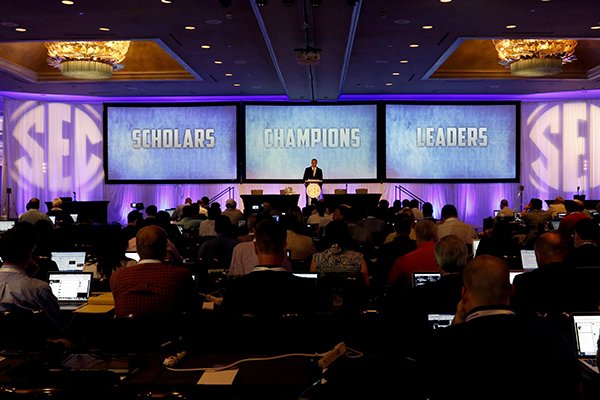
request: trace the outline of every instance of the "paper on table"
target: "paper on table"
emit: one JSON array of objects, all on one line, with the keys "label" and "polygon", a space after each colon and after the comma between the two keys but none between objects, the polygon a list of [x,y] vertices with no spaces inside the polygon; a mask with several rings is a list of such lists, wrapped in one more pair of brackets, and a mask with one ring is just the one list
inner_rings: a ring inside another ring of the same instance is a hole
[{"label": "paper on table", "polygon": [[231,385],[237,373],[237,368],[232,370],[216,371],[205,371],[199,380],[197,384],[214,385]]}]

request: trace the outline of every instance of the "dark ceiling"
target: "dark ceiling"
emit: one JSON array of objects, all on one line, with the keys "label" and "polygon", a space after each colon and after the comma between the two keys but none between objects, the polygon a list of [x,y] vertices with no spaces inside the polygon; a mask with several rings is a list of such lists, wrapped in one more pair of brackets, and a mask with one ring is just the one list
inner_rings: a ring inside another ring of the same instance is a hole
[{"label": "dark ceiling", "polygon": [[[428,94],[517,94],[600,89],[600,30],[591,28],[600,24],[600,1],[543,0],[454,0],[450,2],[435,0],[392,1],[302,0],[270,0],[260,7],[255,0],[174,0],[169,4],[162,0],[75,0],[73,5],[62,4],[61,0],[4,0],[0,20],[0,91],[87,95],[104,97],[129,96],[284,96],[292,100],[332,100],[359,95]],[[67,80],[47,65],[43,41],[104,40],[128,39],[134,41],[123,70],[116,72],[111,80],[99,82]],[[532,79],[514,78],[497,61],[491,38],[518,38],[572,38],[581,40],[576,51],[578,59],[557,76]],[[320,62],[315,65],[300,65],[295,49],[320,48]]]}]

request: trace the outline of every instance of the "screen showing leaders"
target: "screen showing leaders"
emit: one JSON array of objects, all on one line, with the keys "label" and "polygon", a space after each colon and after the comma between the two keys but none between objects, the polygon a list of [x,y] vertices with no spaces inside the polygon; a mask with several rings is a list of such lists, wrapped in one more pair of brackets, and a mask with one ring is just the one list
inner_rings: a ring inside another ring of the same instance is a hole
[{"label": "screen showing leaders", "polygon": [[158,105],[107,105],[105,107],[105,167],[107,181],[123,181],[134,180],[138,181],[233,180],[237,179],[236,136],[236,105],[197,106],[187,105],[178,106]]},{"label": "screen showing leaders", "polygon": [[246,105],[245,111],[246,169],[245,180],[301,180],[305,169],[311,163],[311,159],[316,158],[319,166],[323,171],[324,180],[333,179],[377,179],[377,137],[376,104],[348,104],[346,105]]},{"label": "screen showing leaders", "polygon": [[518,126],[518,103],[504,103],[500,104],[386,104],[386,178],[392,180],[449,180],[460,181],[479,180],[514,181],[518,179],[518,145],[519,141]]}]

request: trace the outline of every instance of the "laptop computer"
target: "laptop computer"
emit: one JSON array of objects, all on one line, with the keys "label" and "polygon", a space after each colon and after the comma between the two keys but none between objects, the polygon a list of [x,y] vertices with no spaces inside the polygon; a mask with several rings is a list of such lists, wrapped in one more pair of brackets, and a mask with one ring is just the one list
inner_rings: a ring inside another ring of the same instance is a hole
[{"label": "laptop computer", "polygon": [[431,329],[435,330],[440,328],[444,328],[450,326],[454,317],[454,314],[428,314],[428,322],[431,328]]},{"label": "laptop computer", "polygon": [[84,251],[64,252],[58,251],[56,252],[51,252],[51,259],[55,261],[60,271],[82,271],[85,263],[86,256],[86,252]]},{"label": "laptop computer", "polygon": [[93,272],[82,272],[52,271],[48,273],[48,282],[52,292],[58,300],[59,305],[61,310],[74,310],[86,304],[91,294],[91,285],[93,276]]},{"label": "laptop computer", "polygon": [[575,346],[578,358],[586,367],[598,374],[599,370],[596,361],[596,353],[598,349],[598,339],[600,335],[600,313],[596,312],[590,312],[588,313],[573,313],[572,316]]},{"label": "laptop computer", "polygon": [[553,229],[554,230],[558,230],[560,224],[560,220],[553,220],[551,221]]},{"label": "laptop computer", "polygon": [[55,215],[51,215],[50,217],[49,215],[49,218],[52,223],[52,224],[56,224],[56,217]]},{"label": "laptop computer", "polygon": [[125,252],[125,256],[128,258],[135,260],[137,262],[141,261],[140,260],[140,257],[138,253],[136,252]]},{"label": "laptop computer", "polygon": [[480,239],[474,239],[472,242],[472,252],[473,256],[476,256],[478,247],[480,243]]},{"label": "laptop computer", "polygon": [[500,210],[493,210],[493,215],[495,219],[498,215],[499,214]]},{"label": "laptop computer", "polygon": [[0,232],[5,232],[14,227],[15,223],[15,221],[13,220],[4,220],[0,221]]},{"label": "laptop computer", "polygon": [[521,258],[523,269],[534,269],[538,268],[537,261],[535,255],[535,250],[521,249],[520,251],[521,255]]},{"label": "laptop computer", "polygon": [[441,273],[419,272],[413,272],[413,277],[412,281],[413,283],[413,287],[424,285],[424,284],[437,281],[441,276]]},{"label": "laptop computer", "polygon": [[513,284],[514,280],[515,277],[520,274],[524,273],[526,271],[518,270],[511,270],[509,271],[510,283]]},{"label": "laptop computer", "polygon": [[70,214],[70,216],[72,219],[74,223],[76,223],[78,218],[78,214]]}]

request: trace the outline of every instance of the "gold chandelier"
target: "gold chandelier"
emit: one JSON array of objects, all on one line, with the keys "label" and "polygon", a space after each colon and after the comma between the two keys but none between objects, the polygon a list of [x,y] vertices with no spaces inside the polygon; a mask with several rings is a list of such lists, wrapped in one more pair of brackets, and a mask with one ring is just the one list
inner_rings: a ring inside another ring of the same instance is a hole
[{"label": "gold chandelier", "polygon": [[535,77],[555,75],[562,71],[562,65],[576,59],[574,53],[577,42],[576,40],[552,39],[503,39],[499,40],[493,40],[501,64],[506,67],[510,66],[512,75],[522,77]]},{"label": "gold chandelier", "polygon": [[112,72],[123,68],[123,61],[129,48],[130,41],[109,41],[103,42],[81,41],[74,41],[72,42],[47,42],[45,45],[48,51],[48,62],[50,66],[60,69],[61,73],[65,76],[78,79],[97,80],[112,78]]}]

